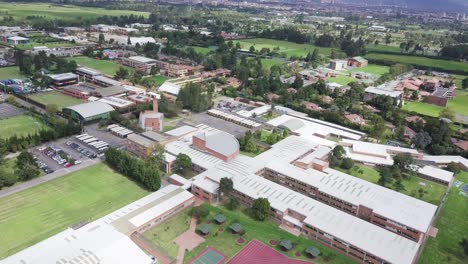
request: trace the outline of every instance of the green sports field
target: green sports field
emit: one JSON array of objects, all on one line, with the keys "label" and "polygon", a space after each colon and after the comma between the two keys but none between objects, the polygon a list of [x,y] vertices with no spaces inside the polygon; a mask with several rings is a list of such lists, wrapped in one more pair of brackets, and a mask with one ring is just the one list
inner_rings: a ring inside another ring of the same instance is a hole
[{"label": "green sports field", "polygon": [[28,97],[35,101],[36,101],[45,105],[53,104],[57,105],[58,109],[60,110],[65,107],[71,106],[83,103],[85,102],[81,100],[61,93],[56,91],[51,91],[53,92],[38,93],[30,95]]},{"label": "green sports field", "polygon": [[130,15],[132,14],[137,16],[141,15],[147,17],[150,12],[142,12],[126,10],[110,10],[99,8],[83,7],[67,5],[54,5],[46,3],[24,3],[0,2],[0,15],[7,14],[15,19],[20,21],[25,20],[33,20],[32,16],[37,16],[48,19],[54,19],[73,20],[80,21],[84,19],[93,19],[105,15],[111,16]]},{"label": "green sports field", "polygon": [[148,192],[142,189],[129,179],[114,172],[104,164],[98,164],[15,194],[0,199],[0,259],[12,254],[47,238],[64,230],[71,225],[84,221],[93,220],[103,216],[148,194]]},{"label": "green sports field", "polygon": [[44,128],[47,128],[47,126],[39,120],[34,117],[26,115],[21,115],[14,117],[0,120],[0,138],[5,139],[9,138],[14,135],[20,136],[24,136],[29,134],[33,134],[39,131]]},{"label": "green sports field", "polygon": [[15,79],[22,79],[25,77],[19,72],[19,68],[17,67],[0,67],[0,80]]},{"label": "green sports field", "polygon": [[[108,75],[113,76],[122,65],[117,62],[108,60],[98,60],[96,59],[83,56],[77,56],[79,57],[67,58],[70,60],[75,60],[78,65],[88,67],[99,71],[103,73]],[[127,68],[131,73],[132,69],[131,68],[124,66],[123,67]]]},{"label": "green sports field", "polygon": [[[404,103],[403,109],[409,111],[413,111],[420,114],[434,117],[438,117],[440,113],[444,108],[443,107],[430,104],[423,102],[417,102],[412,101]],[[455,98],[451,99],[448,104],[448,108],[458,114],[464,115],[468,115],[468,92],[459,91],[455,97]]]},{"label": "green sports field", "polygon": [[356,81],[356,79],[349,76],[341,75],[340,76],[329,78],[327,80],[328,82],[337,83],[343,85],[347,85],[352,82]]},{"label": "green sports field", "polygon": [[[456,264],[468,263],[468,256],[464,255],[462,247],[459,244],[462,238],[468,239],[468,227],[467,223],[468,215],[468,197],[460,195],[460,187],[453,186],[450,191],[447,199],[445,203],[442,207],[440,215],[436,221],[435,226],[438,230],[437,236],[434,238],[429,238],[418,262],[420,264],[437,264],[441,263]],[[468,171],[457,174],[456,179],[466,184],[468,183]]]},{"label": "green sports field", "polygon": [[285,63],[279,60],[271,59],[261,59],[262,65],[264,69],[270,69],[272,66],[277,65],[281,65]]},{"label": "green sports field", "polygon": [[163,84],[167,79],[168,81],[168,77],[160,75],[158,75],[156,76],[148,77],[149,80],[153,81],[155,85],[159,86]]},{"label": "green sports field", "polygon": [[369,73],[375,75],[379,75],[379,76],[389,72],[390,67],[386,66],[371,64],[369,64],[368,66],[360,68],[355,68],[351,71],[354,72],[362,72]]},{"label": "green sports field", "polygon": [[279,53],[286,53],[287,57],[296,56],[300,56],[305,57],[309,52],[313,52],[314,48],[318,48],[321,54],[329,56],[331,52],[331,48],[325,48],[317,47],[313,45],[309,44],[299,44],[291,42],[279,40],[266,39],[262,38],[257,38],[253,39],[249,39],[237,41],[241,44],[241,48],[249,50],[250,46],[254,46],[257,52],[264,48],[269,48],[272,52],[275,47],[279,47]]},{"label": "green sports field", "polygon": [[438,59],[434,59],[425,57],[405,55],[387,54],[383,54],[371,53],[365,56],[368,60],[376,62],[376,61],[380,62],[387,61],[385,62],[408,64],[417,67],[419,66],[443,70],[452,71],[463,71],[468,73],[468,63],[459,62],[455,61]]}]

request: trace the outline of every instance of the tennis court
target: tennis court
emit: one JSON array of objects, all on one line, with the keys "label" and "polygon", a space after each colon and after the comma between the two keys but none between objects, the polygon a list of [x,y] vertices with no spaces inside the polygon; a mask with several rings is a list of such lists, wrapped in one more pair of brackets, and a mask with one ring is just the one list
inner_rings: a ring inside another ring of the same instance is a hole
[{"label": "tennis court", "polygon": [[207,247],[207,248],[197,255],[194,259],[189,262],[189,264],[223,264],[227,258],[225,255],[211,247]]}]

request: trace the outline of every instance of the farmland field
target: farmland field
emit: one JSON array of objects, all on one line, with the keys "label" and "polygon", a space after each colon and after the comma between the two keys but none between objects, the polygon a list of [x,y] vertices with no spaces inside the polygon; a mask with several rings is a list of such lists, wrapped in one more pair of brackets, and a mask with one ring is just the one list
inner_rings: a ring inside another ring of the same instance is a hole
[{"label": "farmland field", "polygon": [[130,68],[122,65],[116,62],[108,60],[98,60],[96,59],[83,56],[78,56],[80,57],[67,58],[70,60],[75,60],[77,64],[83,66],[88,67],[101,72],[108,75],[113,76],[121,66],[127,68],[131,73],[132,69]]},{"label": "farmland field", "polygon": [[0,138],[5,139],[9,138],[14,135],[20,136],[24,136],[29,134],[33,134],[43,129],[48,127],[39,120],[34,117],[26,115],[21,115],[14,117],[0,120]]},{"label": "farmland field", "polygon": [[0,246],[0,258],[3,258],[62,231],[71,225],[82,221],[93,220],[103,216],[121,207],[142,197],[148,193],[130,180],[114,172],[104,164],[98,164],[31,188],[0,199]]},{"label": "farmland field", "polygon": [[318,48],[321,54],[329,56],[331,52],[331,48],[325,48],[317,47],[313,45],[309,44],[299,44],[291,42],[279,40],[266,39],[260,38],[254,39],[249,39],[237,41],[241,44],[241,48],[248,50],[251,46],[255,47],[256,51],[260,51],[263,48],[269,48],[272,52],[275,47],[279,47],[279,53],[286,53],[287,57],[296,56],[300,56],[305,57],[309,52],[313,52],[314,48]]},{"label": "farmland field", "polygon": [[399,63],[412,65],[416,67],[423,67],[443,70],[450,71],[463,71],[468,73],[468,63],[447,60],[427,58],[428,57],[413,56],[401,55],[385,54],[381,54],[371,53],[365,56],[365,57],[371,61],[369,62],[376,61],[382,62],[385,61],[393,63]]},{"label": "farmland field", "polygon": [[14,67],[0,67],[0,80],[15,79],[21,79],[25,77],[20,73],[20,72],[18,67],[12,66]]},{"label": "farmland field", "polygon": [[56,91],[51,91],[53,92],[38,93],[27,96],[33,100],[45,105],[52,104],[58,105],[57,106],[59,110],[60,110],[65,107],[71,106],[83,103],[85,102],[81,100],[61,93]]},{"label": "farmland field", "polygon": [[[460,187],[453,186],[450,191],[447,199],[445,203],[442,207],[441,212],[434,226],[439,229],[436,238],[429,237],[418,263],[423,264],[437,264],[441,263],[456,264],[468,263],[468,257],[463,253],[463,249],[460,244],[461,239],[465,238],[468,233],[468,226],[466,222],[468,218],[468,197],[464,196],[460,194]],[[468,182],[468,172],[461,172],[456,176],[456,180],[460,181],[467,185]]]},{"label": "farmland field", "polygon": [[105,15],[112,16],[129,15],[131,14],[139,16],[141,15],[146,17],[150,14],[147,12],[142,12],[126,10],[109,10],[100,8],[82,7],[67,5],[56,5],[45,3],[18,3],[0,2],[0,15],[8,14],[10,16],[19,21],[24,20],[33,20],[29,17],[36,16],[44,17],[47,19],[54,19],[73,20],[80,21],[86,19],[93,19]]}]

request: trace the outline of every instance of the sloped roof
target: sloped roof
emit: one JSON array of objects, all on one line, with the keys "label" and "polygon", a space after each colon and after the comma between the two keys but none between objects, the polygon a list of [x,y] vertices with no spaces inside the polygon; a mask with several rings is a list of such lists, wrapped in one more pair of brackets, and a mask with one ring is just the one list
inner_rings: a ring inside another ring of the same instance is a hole
[{"label": "sloped roof", "polygon": [[105,103],[98,101],[94,101],[96,102],[90,102],[64,108],[65,109],[69,109],[74,111],[80,115],[81,117],[85,119],[94,116],[114,111],[113,107]]}]

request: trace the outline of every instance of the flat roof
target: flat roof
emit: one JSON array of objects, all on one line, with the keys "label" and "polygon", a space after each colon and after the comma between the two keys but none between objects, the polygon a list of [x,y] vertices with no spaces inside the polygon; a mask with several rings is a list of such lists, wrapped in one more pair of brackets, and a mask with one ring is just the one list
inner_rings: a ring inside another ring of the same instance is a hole
[{"label": "flat roof", "polygon": [[432,166],[425,166],[419,169],[416,171],[420,174],[434,178],[448,183],[452,181],[454,174],[453,172],[448,171]]},{"label": "flat roof", "polygon": [[97,76],[93,78],[94,80],[108,84],[112,86],[117,86],[121,85],[121,82],[118,81],[111,78],[110,78],[100,75],[101,76]]},{"label": "flat roof", "polygon": [[168,93],[177,96],[180,91],[181,87],[178,85],[167,81],[161,85],[158,89],[158,91]]},{"label": "flat roof", "polygon": [[79,72],[81,72],[86,74],[94,76],[98,76],[102,74],[102,73],[96,70],[86,67],[79,67],[74,71]]},{"label": "flat roof", "polygon": [[78,75],[71,73],[63,73],[59,74],[49,74],[48,76],[52,79],[56,81],[62,81],[72,79],[78,79]]},{"label": "flat roof", "polygon": [[393,97],[397,97],[401,95],[403,93],[400,91],[389,90],[377,87],[369,87],[365,89],[365,92],[371,93],[379,95],[383,95]]},{"label": "flat roof", "polygon": [[276,127],[285,127],[305,138],[322,145],[331,147],[336,145],[336,142],[326,139],[326,137],[338,137],[358,140],[365,136],[365,133],[354,130],[334,124],[327,122],[306,117],[291,115],[283,115],[266,122],[270,125]]},{"label": "flat roof", "polygon": [[154,59],[149,58],[142,56],[130,56],[132,57],[128,57],[128,59],[141,63],[152,63],[157,61]]},{"label": "flat roof", "polygon": [[165,134],[176,137],[184,136],[185,135],[194,132],[198,130],[196,127],[188,126],[189,125],[185,125],[180,127],[179,127],[169,131],[165,132]]},{"label": "flat roof", "polygon": [[128,236],[131,231],[150,220],[155,219],[194,196],[180,187],[173,185],[169,185],[157,191],[152,193],[99,219],[76,229],[69,228],[62,232],[17,253],[3,260],[2,263],[7,264],[65,263],[80,263],[125,264],[129,263],[142,264],[149,264],[153,263],[152,257],[147,254],[132,241]]},{"label": "flat roof", "polygon": [[127,136],[127,139],[136,143],[140,145],[144,146],[148,148],[154,145],[155,143],[155,142],[140,135],[136,134],[131,134]]},{"label": "flat roof", "polygon": [[85,119],[91,117],[107,113],[114,111],[114,108],[108,104],[98,101],[93,101],[95,102],[90,102],[72,106],[64,108],[69,109],[74,111],[76,112]]}]

